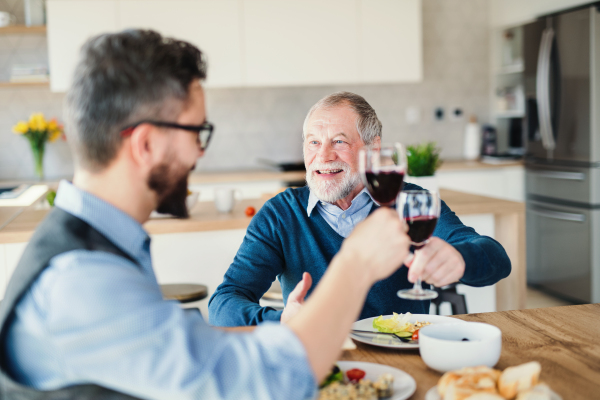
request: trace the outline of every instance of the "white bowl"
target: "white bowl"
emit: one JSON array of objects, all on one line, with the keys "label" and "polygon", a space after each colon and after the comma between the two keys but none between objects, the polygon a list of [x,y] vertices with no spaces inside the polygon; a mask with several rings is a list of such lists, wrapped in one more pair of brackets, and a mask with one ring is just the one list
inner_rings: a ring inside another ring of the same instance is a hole
[{"label": "white bowl", "polygon": [[419,348],[421,356],[426,365],[440,372],[445,372],[465,367],[484,366],[493,367],[499,361],[502,344],[502,335],[500,329],[489,324],[474,322],[469,323],[435,324],[425,326],[419,330]]}]

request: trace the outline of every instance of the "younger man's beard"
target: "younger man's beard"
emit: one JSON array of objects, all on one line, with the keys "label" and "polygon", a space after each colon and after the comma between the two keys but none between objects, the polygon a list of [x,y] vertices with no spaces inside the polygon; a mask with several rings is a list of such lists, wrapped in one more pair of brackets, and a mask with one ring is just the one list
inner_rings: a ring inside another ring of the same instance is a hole
[{"label": "younger man's beard", "polygon": [[179,218],[185,218],[189,217],[186,202],[188,188],[187,183],[189,171],[184,172],[184,168],[180,164],[169,169],[169,164],[160,164],[153,168],[150,172],[148,180],[148,186],[157,193],[159,199],[159,203],[156,209],[157,213],[170,214]]}]

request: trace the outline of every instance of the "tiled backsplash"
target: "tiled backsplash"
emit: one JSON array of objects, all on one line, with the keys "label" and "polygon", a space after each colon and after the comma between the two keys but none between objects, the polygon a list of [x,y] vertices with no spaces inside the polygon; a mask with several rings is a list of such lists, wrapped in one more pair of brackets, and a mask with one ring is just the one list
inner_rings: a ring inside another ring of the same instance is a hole
[{"label": "tiled backsplash", "polygon": [[[440,144],[445,158],[461,158],[464,128],[468,115],[474,114],[483,122],[489,121],[489,51],[488,0],[423,0],[424,81],[416,84],[325,86],[311,87],[208,89],[206,94],[208,117],[216,126],[215,135],[207,153],[198,163],[198,170],[230,170],[262,167],[256,159],[267,158],[285,161],[302,159],[301,134],[303,120],[309,108],[323,96],[338,90],[348,90],[363,95],[376,110],[383,124],[384,142],[399,141],[408,144],[432,140]],[[0,88],[0,180],[15,179],[28,179],[34,176],[33,163],[26,140],[11,133],[10,128],[17,120],[27,118],[31,112],[43,112],[49,116],[61,116],[64,94],[54,94],[43,88]],[[45,40],[29,36],[0,36],[0,74],[6,74],[7,59],[20,58],[23,62],[31,57],[47,58]],[[72,175],[71,157],[66,142],[48,144],[45,166],[48,179]],[[420,112],[420,123],[412,125],[406,123],[406,107],[417,107]],[[18,18],[16,0],[0,0],[0,10],[13,9]],[[443,107],[446,115],[442,121],[434,121],[435,107]],[[456,120],[450,116],[451,111],[458,107],[464,111],[466,117]]]}]

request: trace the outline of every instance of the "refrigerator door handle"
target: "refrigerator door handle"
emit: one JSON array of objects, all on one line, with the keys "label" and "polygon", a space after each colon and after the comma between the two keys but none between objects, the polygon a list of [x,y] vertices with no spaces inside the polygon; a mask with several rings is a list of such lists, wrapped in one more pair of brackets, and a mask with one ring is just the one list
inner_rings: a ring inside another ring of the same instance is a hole
[{"label": "refrigerator door handle", "polygon": [[537,215],[544,217],[549,218],[566,221],[577,222],[585,222],[585,215],[581,214],[561,212],[536,208],[531,208],[528,210]]},{"label": "refrigerator door handle", "polygon": [[546,28],[543,32],[539,50],[536,81],[536,93],[538,104],[538,116],[540,133],[542,138],[542,145],[549,153],[550,158],[555,147],[554,136],[553,136],[550,113],[550,97],[549,90],[550,68],[550,60],[552,45],[554,37],[554,32],[552,28]]},{"label": "refrigerator door handle", "polygon": [[540,177],[554,179],[569,180],[584,181],[586,177],[585,173],[577,172],[552,171],[551,171],[529,171]]}]

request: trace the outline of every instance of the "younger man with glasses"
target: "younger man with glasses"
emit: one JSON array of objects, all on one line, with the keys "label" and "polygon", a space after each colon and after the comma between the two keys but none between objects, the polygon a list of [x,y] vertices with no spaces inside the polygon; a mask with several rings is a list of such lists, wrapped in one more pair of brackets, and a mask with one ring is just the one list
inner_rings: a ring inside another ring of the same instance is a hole
[{"label": "younger man with glasses", "polygon": [[67,100],[67,132],[76,163],[73,183],[61,182],[55,202],[56,207],[36,231],[17,266],[0,307],[0,399],[126,399],[137,397],[148,399],[294,399],[313,398],[317,383],[328,373],[371,285],[391,274],[408,254],[409,240],[398,217],[390,210],[377,211],[350,235],[303,309],[286,325],[268,323],[250,332],[227,332],[210,327],[197,312],[184,312],[175,301],[164,301],[151,264],[150,239],[142,226],[153,209],[184,217],[188,175],[207,146],[212,128],[206,121],[203,90],[200,81],[206,76],[202,53],[188,43],[164,38],[155,32],[134,30],[92,38],[84,47]]}]

